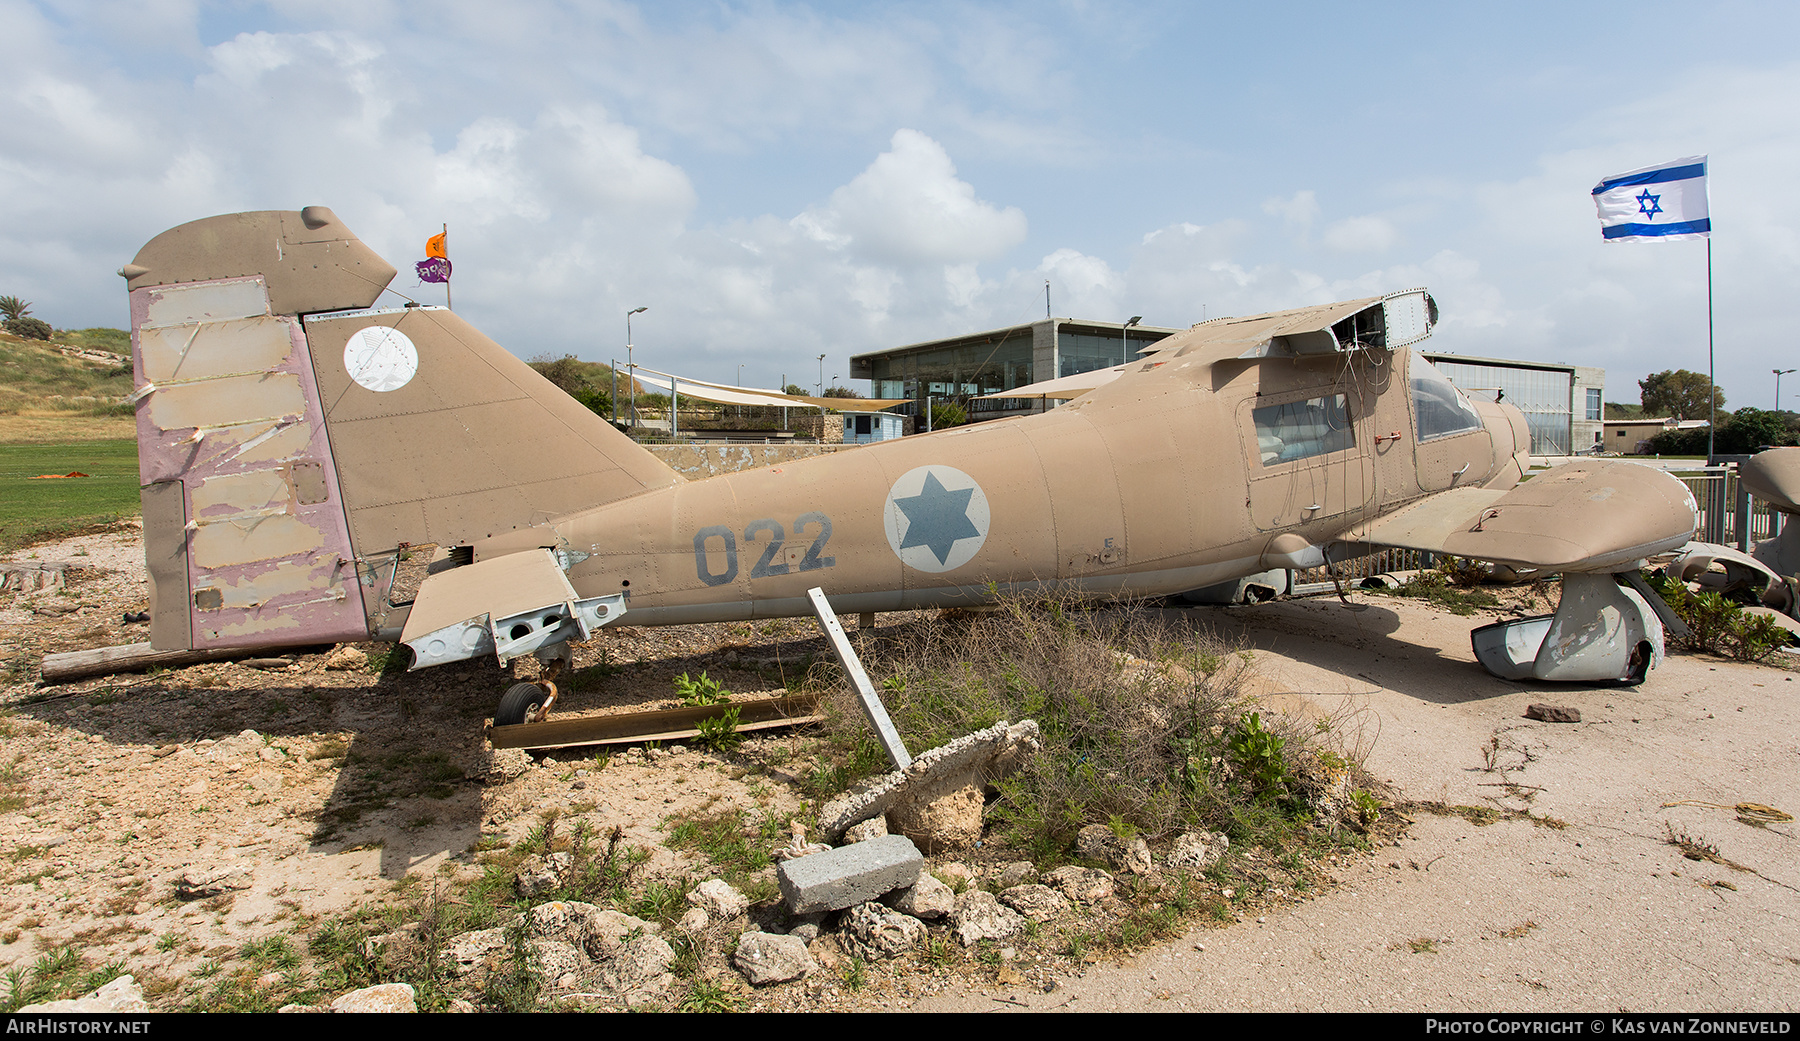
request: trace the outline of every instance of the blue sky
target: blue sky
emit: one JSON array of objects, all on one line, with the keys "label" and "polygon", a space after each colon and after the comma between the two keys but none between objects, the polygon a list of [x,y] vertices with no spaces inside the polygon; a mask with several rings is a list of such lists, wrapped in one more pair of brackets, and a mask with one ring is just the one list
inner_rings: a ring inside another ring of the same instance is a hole
[{"label": "blue sky", "polygon": [[1444,312],[1433,349],[1605,366],[1610,400],[1635,401],[1644,374],[1706,365],[1705,244],[1603,244],[1588,192],[1605,175],[1681,157],[1710,154],[1719,378],[1730,405],[1773,406],[1772,368],[1794,367],[1800,224],[1786,200],[1800,183],[1799,6],[1790,4],[749,4],[269,2],[0,2],[10,62],[0,88],[8,145],[0,154],[0,287],[61,328],[127,322],[119,266],[161,229],[215,213],[324,204],[405,272],[393,288],[431,303],[442,298],[409,275],[427,236],[450,224],[457,310],[518,355],[621,356],[626,309],[649,306],[634,322],[639,361],[710,379],[770,385],[846,374],[849,354],[1040,317],[1046,279],[1058,315],[1168,325],[1428,285]]}]

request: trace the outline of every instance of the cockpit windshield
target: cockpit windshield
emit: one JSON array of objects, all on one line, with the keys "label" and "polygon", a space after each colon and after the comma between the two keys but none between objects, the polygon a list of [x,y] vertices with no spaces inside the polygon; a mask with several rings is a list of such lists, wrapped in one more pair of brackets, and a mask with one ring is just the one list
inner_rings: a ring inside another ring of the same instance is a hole
[{"label": "cockpit windshield", "polygon": [[1410,379],[1418,442],[1425,442],[1479,429],[1483,426],[1479,415],[1454,385],[1421,354],[1411,351]]}]

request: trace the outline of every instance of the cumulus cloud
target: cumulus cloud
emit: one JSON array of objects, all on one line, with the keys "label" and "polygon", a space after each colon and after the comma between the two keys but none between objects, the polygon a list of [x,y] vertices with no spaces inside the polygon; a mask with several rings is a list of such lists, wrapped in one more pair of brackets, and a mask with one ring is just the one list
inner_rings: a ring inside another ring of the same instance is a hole
[{"label": "cumulus cloud", "polygon": [[1320,211],[1315,192],[1310,189],[1301,189],[1288,198],[1271,198],[1264,201],[1262,208],[1264,213],[1280,217],[1289,229],[1303,235],[1309,230]]},{"label": "cumulus cloud", "polygon": [[892,136],[891,147],[852,181],[833,192],[828,202],[795,218],[795,224],[806,236],[880,262],[902,265],[963,263],[994,258],[1024,240],[1027,232],[1026,216],[1014,206],[1000,209],[976,197],[974,187],[956,176],[955,167],[942,145],[916,130],[901,129]]}]

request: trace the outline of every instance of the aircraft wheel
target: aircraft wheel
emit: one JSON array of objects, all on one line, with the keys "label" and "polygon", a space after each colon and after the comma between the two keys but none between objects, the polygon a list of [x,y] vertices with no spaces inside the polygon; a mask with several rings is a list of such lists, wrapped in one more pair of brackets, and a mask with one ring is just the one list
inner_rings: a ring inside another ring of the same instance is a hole
[{"label": "aircraft wheel", "polygon": [[546,693],[537,684],[522,682],[511,686],[500,700],[494,716],[494,725],[499,726],[515,725],[525,723],[535,715],[546,700]]}]

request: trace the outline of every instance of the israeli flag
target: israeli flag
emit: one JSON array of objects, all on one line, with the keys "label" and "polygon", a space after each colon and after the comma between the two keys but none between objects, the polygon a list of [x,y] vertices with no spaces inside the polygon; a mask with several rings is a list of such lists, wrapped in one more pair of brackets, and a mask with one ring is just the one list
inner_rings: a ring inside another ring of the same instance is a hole
[{"label": "israeli flag", "polygon": [[1609,177],[1592,190],[1605,240],[1709,238],[1710,226],[1706,172],[1707,156],[1690,157]]}]

